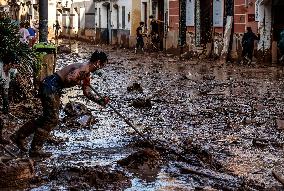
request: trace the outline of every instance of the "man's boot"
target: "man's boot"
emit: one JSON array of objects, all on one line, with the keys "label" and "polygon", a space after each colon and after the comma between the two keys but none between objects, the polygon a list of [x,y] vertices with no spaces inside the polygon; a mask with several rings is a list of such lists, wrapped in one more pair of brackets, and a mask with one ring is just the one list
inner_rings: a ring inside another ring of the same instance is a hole
[{"label": "man's boot", "polygon": [[48,137],[49,136],[49,132],[43,129],[39,128],[38,128],[35,133],[31,144],[31,148],[29,152],[29,156],[32,157],[39,157],[43,158],[52,156],[52,153],[48,152],[41,151],[44,143]]},{"label": "man's boot", "polygon": [[28,150],[26,146],[25,145],[25,138],[29,136],[35,132],[36,128],[36,121],[34,120],[30,120],[21,127],[18,131],[13,134],[12,134],[10,138],[15,145],[21,150],[24,152],[27,152]]}]

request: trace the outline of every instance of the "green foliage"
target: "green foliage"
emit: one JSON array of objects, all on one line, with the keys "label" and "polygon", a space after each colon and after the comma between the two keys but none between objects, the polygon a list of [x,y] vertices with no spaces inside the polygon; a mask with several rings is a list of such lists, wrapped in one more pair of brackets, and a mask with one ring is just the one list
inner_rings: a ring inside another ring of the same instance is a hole
[{"label": "green foliage", "polygon": [[22,69],[26,71],[33,68],[37,61],[34,52],[25,44],[21,42],[20,43],[19,27],[17,22],[12,20],[11,18],[4,16],[0,16],[0,59],[1,59],[6,55],[16,54],[20,60],[20,69]]},{"label": "green foliage", "polygon": [[43,63],[44,56],[48,53],[45,52],[35,52],[36,58],[37,58],[37,62],[35,64],[34,62],[33,69],[35,77],[37,77],[39,74],[41,70]]}]

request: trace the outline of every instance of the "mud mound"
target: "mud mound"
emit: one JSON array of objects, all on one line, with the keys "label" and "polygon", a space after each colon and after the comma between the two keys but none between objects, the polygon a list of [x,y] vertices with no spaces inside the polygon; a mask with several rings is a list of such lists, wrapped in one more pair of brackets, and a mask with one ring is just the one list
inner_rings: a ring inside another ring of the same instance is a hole
[{"label": "mud mound", "polygon": [[65,107],[63,111],[64,111],[67,117],[71,117],[87,114],[91,114],[91,113],[86,106],[81,103],[75,102],[68,102]]},{"label": "mud mound", "polygon": [[223,167],[223,166],[209,150],[208,148],[205,148],[198,144],[192,143],[191,141],[193,140],[185,140],[184,143],[185,143],[183,148],[184,150],[184,154],[185,156],[192,155],[196,157],[201,163],[205,164],[209,167],[217,170],[222,171]]},{"label": "mud mound", "polygon": [[81,103],[73,102],[68,102],[63,110],[64,111],[66,116],[63,118],[63,122],[66,126],[76,128],[90,128],[96,121],[94,117],[91,112],[92,111],[89,111],[87,107]]},{"label": "mud mound", "polygon": [[152,106],[151,101],[150,99],[146,99],[138,98],[134,100],[133,100],[131,104],[131,106],[133,106],[135,108],[151,108]]},{"label": "mud mound", "polygon": [[143,92],[143,89],[140,84],[135,82],[136,83],[134,83],[130,86],[127,87],[127,91],[130,92],[136,91],[139,92]]},{"label": "mud mound", "polygon": [[0,177],[0,190],[10,190],[15,189],[26,188],[27,187],[34,176],[34,163],[32,160],[28,159],[7,159],[1,158]]},{"label": "mud mound", "polygon": [[124,173],[117,170],[113,170],[113,171],[106,167],[94,166],[96,167],[81,167],[83,168],[75,167],[61,167],[53,169],[53,170],[49,176],[50,180],[56,180],[70,189],[75,190],[83,190],[90,189],[94,188],[98,190],[123,190],[123,189],[131,186],[131,183],[128,177]]},{"label": "mud mound", "polygon": [[134,169],[145,168],[146,166],[150,168],[154,168],[160,165],[160,153],[155,150],[151,150],[153,149],[146,148],[130,155],[127,157],[116,162],[119,164],[119,165]]},{"label": "mud mound", "polygon": [[57,48],[57,53],[60,54],[65,53],[66,54],[70,54],[71,53],[71,49],[68,47],[64,45],[59,45]]}]

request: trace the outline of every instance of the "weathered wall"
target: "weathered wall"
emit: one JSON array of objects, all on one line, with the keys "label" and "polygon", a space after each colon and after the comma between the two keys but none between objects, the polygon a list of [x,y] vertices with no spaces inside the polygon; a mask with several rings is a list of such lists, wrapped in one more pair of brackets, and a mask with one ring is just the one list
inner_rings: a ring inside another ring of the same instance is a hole
[{"label": "weathered wall", "polygon": [[[79,38],[93,41],[97,43],[107,43],[109,39],[110,44],[120,45],[124,47],[129,47],[129,36],[132,24],[132,20],[135,16],[131,14],[132,2],[125,0],[119,0],[114,2],[104,1],[81,1],[77,0],[72,3],[69,16],[69,10],[59,12],[57,12],[57,17],[59,21],[62,25],[62,31],[61,35],[68,37],[69,35],[68,26],[69,28],[69,21],[71,30],[70,36],[73,38]],[[122,12],[123,6],[125,11],[124,18]],[[109,18],[107,18],[108,12],[108,6],[109,8]],[[125,22],[123,26],[123,18]]]},{"label": "weathered wall", "polygon": [[165,47],[164,47],[166,50],[171,49],[177,49],[178,47],[179,29],[179,1],[177,0],[169,0],[168,9],[168,30],[167,35],[165,41]]},{"label": "weathered wall", "polygon": [[255,32],[256,34],[257,30],[257,22],[251,17],[253,19],[249,19],[249,16],[253,16],[255,13],[255,1],[257,0],[246,1],[248,0],[235,0],[234,3],[234,33],[243,33],[246,31],[246,27],[251,27],[254,33]]},{"label": "weathered wall", "polygon": [[132,0],[132,4],[131,21],[131,30],[129,40],[129,45],[130,47],[134,47],[136,43],[136,29],[141,21],[141,1],[139,0]]}]

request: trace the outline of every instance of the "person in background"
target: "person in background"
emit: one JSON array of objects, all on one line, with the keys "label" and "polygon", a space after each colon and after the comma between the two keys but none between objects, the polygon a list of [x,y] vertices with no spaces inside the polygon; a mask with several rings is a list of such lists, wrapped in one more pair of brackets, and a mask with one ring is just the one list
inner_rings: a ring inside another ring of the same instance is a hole
[{"label": "person in background", "polygon": [[251,63],[253,55],[254,45],[254,41],[260,39],[259,35],[257,36],[253,33],[251,27],[247,27],[247,31],[244,35],[242,39],[242,46],[243,50],[242,51],[242,55],[243,59],[247,61],[249,63]]},{"label": "person in background", "polygon": [[29,32],[29,36],[30,34],[29,39],[29,47],[33,47],[34,43],[35,45],[36,39],[36,30],[32,27],[31,26],[29,22],[27,22],[27,29]]},{"label": "person in background", "polygon": [[29,43],[29,37],[30,35],[28,29],[27,30],[24,22],[21,22],[20,24],[20,28],[19,32],[20,36],[20,42],[21,42],[28,45]]},{"label": "person in background", "polygon": [[150,34],[154,40],[159,38],[159,25],[157,21],[152,14],[149,18],[151,19],[150,24]]},{"label": "person in background", "polygon": [[137,27],[136,32],[136,38],[137,42],[136,44],[135,53],[137,53],[137,49],[141,48],[142,51],[144,51],[144,47],[143,32],[144,22],[141,21],[139,27]]},{"label": "person in background", "polygon": [[59,23],[57,19],[56,22],[53,26],[53,28],[55,32],[55,39],[58,39],[59,31],[61,28]]},{"label": "person in background", "polygon": [[[2,59],[0,59],[0,88],[2,100],[2,111],[5,115],[9,114],[9,95],[8,97],[9,84],[11,80],[11,78],[15,77],[15,76],[17,72],[16,66],[18,62],[18,58],[15,53],[12,53],[4,55]],[[8,144],[9,142],[8,140],[4,139],[2,133],[4,126],[4,121],[2,117],[0,117],[0,144]]]}]

